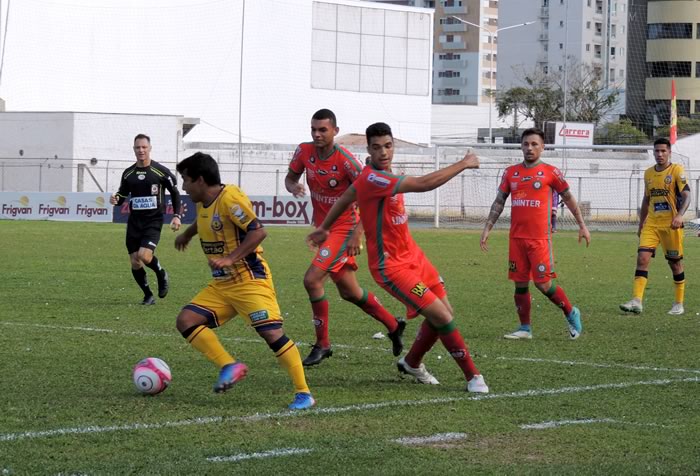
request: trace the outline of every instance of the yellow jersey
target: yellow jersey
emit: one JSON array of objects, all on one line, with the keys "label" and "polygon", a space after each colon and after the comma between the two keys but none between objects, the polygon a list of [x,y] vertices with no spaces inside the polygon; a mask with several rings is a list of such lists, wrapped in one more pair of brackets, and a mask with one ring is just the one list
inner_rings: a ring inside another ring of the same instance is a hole
[{"label": "yellow jersey", "polygon": [[[234,185],[225,185],[215,200],[206,207],[201,203],[197,203],[197,229],[203,251],[207,258],[218,258],[228,255],[236,249],[245,238],[248,231],[259,229],[263,226],[258,220],[248,196],[238,187]],[[251,253],[231,266],[218,270],[212,270],[212,276],[217,281],[240,283],[258,279],[270,279],[271,275],[268,265],[262,256],[263,248],[259,246]]]},{"label": "yellow jersey", "polygon": [[656,171],[654,166],[647,169],[644,174],[645,190],[645,194],[649,201],[648,210],[648,214],[644,225],[655,227],[670,227],[673,218],[677,213],[681,200],[681,192],[688,187],[687,178],[682,165],[671,163],[668,167],[661,171]]}]

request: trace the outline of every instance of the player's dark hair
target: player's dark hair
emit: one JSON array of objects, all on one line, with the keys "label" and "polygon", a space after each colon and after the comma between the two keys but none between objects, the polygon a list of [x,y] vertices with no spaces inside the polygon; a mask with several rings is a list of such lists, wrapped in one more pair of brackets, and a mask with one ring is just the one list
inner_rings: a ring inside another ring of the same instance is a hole
[{"label": "player's dark hair", "polygon": [[659,138],[654,141],[654,147],[658,145],[666,145],[669,150],[671,150],[671,145],[670,141],[666,138]]},{"label": "player's dark hair", "polygon": [[523,132],[521,136],[521,144],[522,142],[526,136],[531,135],[537,135],[541,138],[543,143],[545,143],[545,136],[544,132],[540,129],[535,127],[531,128],[529,128],[524,131]]},{"label": "player's dark hair", "polygon": [[138,140],[142,139],[146,139],[150,145],[151,141],[151,140],[149,136],[145,134],[141,133],[137,135],[136,135],[134,139],[134,143]]},{"label": "player's dark hair", "polygon": [[369,125],[366,130],[366,134],[367,144],[369,145],[372,137],[391,136],[393,140],[393,134],[390,126],[385,123],[380,122]]},{"label": "player's dark hair", "polygon": [[186,158],[177,164],[176,169],[182,176],[187,175],[193,182],[201,176],[207,185],[221,185],[220,173],[217,162],[209,155],[201,152],[197,152],[191,156]]},{"label": "player's dark hair", "polygon": [[335,114],[331,110],[327,109],[321,109],[316,111],[312,117],[312,120],[323,120],[328,119],[331,123],[334,128],[337,127],[337,122]]}]

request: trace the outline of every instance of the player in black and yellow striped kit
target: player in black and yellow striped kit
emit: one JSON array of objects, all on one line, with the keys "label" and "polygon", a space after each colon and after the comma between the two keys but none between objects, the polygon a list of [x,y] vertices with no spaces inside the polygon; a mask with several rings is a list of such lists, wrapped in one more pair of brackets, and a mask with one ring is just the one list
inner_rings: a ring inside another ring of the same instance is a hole
[{"label": "player in black and yellow striped kit", "polygon": [[208,260],[213,280],[183,308],[177,318],[177,328],[192,346],[220,368],[219,378],[214,387],[214,392],[224,392],[246,376],[247,366],[237,360],[225,350],[213,329],[240,315],[264,339],[275,354],[279,363],[289,374],[295,388],[295,398],[288,408],[298,410],[311,408],[315,403],[307,385],[300,355],[295,343],[283,332],[283,320],[278,304],[269,266],[262,256],[261,243],[268,234],[257,218],[247,195],[236,185],[222,185],[217,163],[210,155],[197,153],[178,164],[177,171],[183,176],[183,188],[197,205],[197,220],[175,239],[175,247],[182,252],[195,235],[199,235],[202,248]]},{"label": "player in black and yellow striped kit", "polygon": [[638,256],[633,288],[633,299],[619,306],[622,311],[638,314],[643,310],[642,301],[648,278],[648,269],[650,260],[659,244],[664,248],[665,255],[673,274],[675,291],[674,302],[671,309],[668,313],[672,315],[680,315],[684,313],[684,305],[685,277],[683,263],[683,217],[690,203],[690,187],[682,165],[671,162],[671,143],[663,137],[654,142],[654,154],[656,165],[646,170],[644,176],[645,190],[640,213]]}]

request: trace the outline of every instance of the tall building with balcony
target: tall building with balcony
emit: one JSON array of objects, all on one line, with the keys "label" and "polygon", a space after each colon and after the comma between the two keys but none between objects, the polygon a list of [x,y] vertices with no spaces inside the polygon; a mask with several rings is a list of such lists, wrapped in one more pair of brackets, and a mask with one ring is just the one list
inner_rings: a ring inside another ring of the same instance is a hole
[{"label": "tall building with balcony", "polygon": [[494,32],[498,27],[499,1],[493,0],[440,0],[435,4],[434,27],[433,96],[433,104],[463,104],[476,105],[487,104],[489,100],[488,92],[495,84],[497,64],[497,38]]},{"label": "tall building with balcony", "polygon": [[508,29],[499,33],[499,45],[497,88],[499,92],[522,84],[524,75],[537,71],[547,74],[559,72],[562,77],[567,65],[586,64],[592,66],[598,74],[604,88],[620,92],[618,113],[623,113],[627,76],[628,0],[500,0],[499,27],[503,28],[529,21],[537,21],[528,27]]},{"label": "tall building with balcony", "polygon": [[627,113],[641,127],[652,133],[654,126],[670,124],[671,81],[675,79],[678,116],[687,116],[700,113],[700,2],[696,0],[631,0],[630,30],[637,40],[632,48],[634,56],[630,58],[630,99],[627,104]]}]

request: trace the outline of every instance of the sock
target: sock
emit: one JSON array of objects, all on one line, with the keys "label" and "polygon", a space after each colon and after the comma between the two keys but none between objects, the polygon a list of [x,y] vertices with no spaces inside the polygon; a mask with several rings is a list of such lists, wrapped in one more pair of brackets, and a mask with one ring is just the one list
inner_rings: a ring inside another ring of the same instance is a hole
[{"label": "sock", "polygon": [[226,365],[235,363],[236,359],[224,349],[214,331],[206,326],[200,325],[191,327],[182,333],[183,337],[197,350],[205,356],[209,360],[221,368]]},{"label": "sock", "polygon": [[434,345],[438,338],[437,331],[429,324],[427,320],[424,320],[419,329],[416,338],[409,351],[404,358],[404,360],[410,367],[417,368],[422,361],[423,357]]},{"label": "sock", "polygon": [[633,298],[638,299],[641,303],[643,297],[648,280],[648,271],[636,270],[633,285]]},{"label": "sock", "polygon": [[158,258],[154,254],[151,261],[145,265],[152,270],[159,276],[162,272],[162,268],[160,265]]},{"label": "sock", "polygon": [[531,322],[531,295],[528,288],[517,288],[516,286],[514,297],[517,313],[518,314],[521,327],[527,326],[529,329]]},{"label": "sock", "polygon": [[564,291],[561,287],[556,285],[553,282],[551,287],[545,294],[550,300],[552,302],[563,310],[566,317],[572,310],[572,306],[569,301],[569,300]]},{"label": "sock", "polygon": [[295,393],[311,393],[305,379],[305,375],[300,354],[297,347],[294,342],[285,335],[284,335],[276,341],[268,346],[274,351],[279,364],[287,371],[293,383],[295,389]]},{"label": "sock", "polygon": [[676,275],[673,275],[675,290],[675,303],[683,303],[684,301],[685,280],[684,271]]},{"label": "sock", "polygon": [[467,346],[453,319],[453,321],[437,329],[438,335],[444,347],[446,348],[463,372],[467,380],[471,380],[476,375],[480,373],[475,366],[470,354]]},{"label": "sock", "polygon": [[311,303],[313,314],[313,323],[315,327],[316,339],[316,344],[324,349],[330,347],[330,343],[328,330],[329,310],[329,305],[325,295],[317,299],[312,299]]},{"label": "sock", "polygon": [[147,276],[144,268],[132,269],[132,274],[135,280],[143,292],[146,297],[153,295],[149,287],[147,280]]},{"label": "sock", "polygon": [[363,289],[363,295],[359,302],[354,303],[364,311],[364,312],[383,324],[390,333],[397,329],[398,325],[396,318],[384,308],[374,294]]}]

